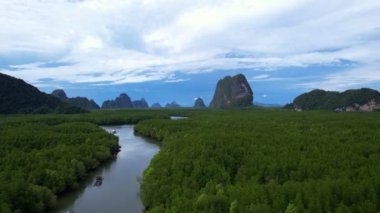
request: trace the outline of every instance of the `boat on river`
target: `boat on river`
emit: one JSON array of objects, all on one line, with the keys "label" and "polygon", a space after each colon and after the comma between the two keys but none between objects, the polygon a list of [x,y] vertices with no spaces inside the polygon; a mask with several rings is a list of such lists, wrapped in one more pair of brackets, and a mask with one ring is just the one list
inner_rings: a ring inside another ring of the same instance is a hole
[{"label": "boat on river", "polygon": [[94,186],[100,186],[101,185],[103,181],[103,177],[102,176],[98,176],[97,175],[96,180],[94,184]]}]

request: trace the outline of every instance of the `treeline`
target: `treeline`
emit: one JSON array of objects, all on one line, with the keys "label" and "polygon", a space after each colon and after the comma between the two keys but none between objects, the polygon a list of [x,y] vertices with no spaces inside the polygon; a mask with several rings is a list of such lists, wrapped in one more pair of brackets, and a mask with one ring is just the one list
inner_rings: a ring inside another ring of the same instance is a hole
[{"label": "treeline", "polygon": [[177,111],[165,110],[95,110],[90,113],[78,114],[69,114],[65,115],[59,114],[50,114],[28,115],[0,115],[0,125],[3,124],[7,125],[11,123],[38,122],[37,123],[43,122],[49,124],[57,124],[65,122],[88,122],[100,125],[108,125],[131,124],[135,124],[142,120],[156,118],[160,118],[169,119],[170,114]]},{"label": "treeline", "polygon": [[195,115],[191,119],[172,121],[155,119],[140,122],[135,129],[139,133],[160,139],[163,143],[161,150],[154,158],[144,174],[141,191],[142,201],[149,212],[355,212],[379,212],[380,205],[380,114],[313,112],[302,113],[282,111],[262,111],[212,111]]}]

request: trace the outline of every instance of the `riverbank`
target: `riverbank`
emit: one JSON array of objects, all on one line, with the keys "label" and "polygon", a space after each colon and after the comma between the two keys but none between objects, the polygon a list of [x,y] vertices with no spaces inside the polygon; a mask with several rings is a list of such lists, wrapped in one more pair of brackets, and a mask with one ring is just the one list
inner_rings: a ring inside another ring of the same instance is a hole
[{"label": "riverbank", "polygon": [[[142,212],[144,208],[141,202],[139,194],[140,190],[140,182],[143,172],[149,164],[151,159],[159,150],[159,146],[149,139],[134,134],[133,126],[129,125],[121,126],[103,126],[106,131],[116,130],[116,136],[118,136],[121,149],[116,159],[108,164],[97,169],[80,189],[70,193],[61,198],[58,203],[58,207],[54,212],[65,212],[71,210],[75,212],[116,212],[124,212],[128,209],[128,212]],[[94,183],[96,176],[100,176],[104,178],[103,183],[95,188]]]},{"label": "riverbank", "polygon": [[116,136],[108,133],[94,124],[83,122],[67,122],[56,124],[49,124],[42,121],[38,122],[22,122],[2,124],[0,128],[0,212],[43,212],[55,206],[56,200],[56,196],[67,192],[77,188],[79,183],[88,176],[89,173],[114,156],[118,149],[118,140]]},{"label": "riverbank", "polygon": [[135,124],[142,120],[156,118],[169,119],[171,114],[191,113],[184,110],[137,110],[97,110],[90,113],[71,115],[46,114],[42,115],[0,115],[0,212],[12,212],[18,210],[25,212],[44,212],[56,205],[56,196],[76,189],[92,170],[97,168],[113,155],[118,148],[116,137],[100,129],[97,125],[124,124],[128,123]]}]

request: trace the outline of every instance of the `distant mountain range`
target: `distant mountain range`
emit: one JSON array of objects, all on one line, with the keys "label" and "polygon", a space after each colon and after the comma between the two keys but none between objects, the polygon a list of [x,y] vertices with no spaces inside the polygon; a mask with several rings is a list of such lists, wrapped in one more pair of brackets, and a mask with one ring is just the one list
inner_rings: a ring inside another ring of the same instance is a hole
[{"label": "distant mountain range", "polygon": [[108,100],[104,101],[102,105],[102,109],[108,109],[133,108],[133,106],[132,102],[130,98],[126,93],[123,93],[119,95],[120,96],[114,99],[116,100]]},{"label": "distant mountain range", "polygon": [[[65,91],[61,89],[53,91],[51,95],[41,92],[35,87],[19,79],[0,73],[0,114],[6,114],[29,113],[78,113],[85,112],[92,109],[101,109],[94,100],[83,97],[75,97],[71,98],[67,97]],[[324,110],[347,111],[373,111],[380,110],[380,93],[376,90],[365,88],[360,89],[353,89],[342,92],[318,90],[313,90],[296,97],[291,104],[288,104],[283,108],[294,109],[298,111],[307,110]],[[210,108],[222,108],[245,107],[252,106],[253,98],[253,92],[249,84],[244,75],[239,74],[235,76],[228,76],[218,81],[213,98],[210,104]],[[143,98],[139,100],[132,100],[126,93],[122,93],[113,100],[108,100],[104,101],[101,108],[106,109],[141,108],[149,108],[147,101]],[[201,98],[197,98],[194,102],[194,108],[205,108],[206,106],[204,102]],[[255,106],[268,107],[283,107],[280,105],[255,102]],[[165,105],[165,108],[177,108],[182,107],[174,101]],[[159,103],[154,103],[151,108],[163,108]]]},{"label": "distant mountain range", "polygon": [[99,109],[100,108],[93,99],[90,100],[85,97],[80,97],[68,98],[64,90],[60,89],[59,89],[52,91],[52,95],[60,99],[61,100],[71,104],[78,107],[89,110],[95,109]]},{"label": "distant mountain range", "polygon": [[174,101],[165,105],[166,108],[177,108],[182,107]]},{"label": "distant mountain range", "polygon": [[149,106],[145,99],[143,98],[139,100],[136,100],[132,101],[133,108],[149,108]]},{"label": "distant mountain range", "polygon": [[152,104],[151,108],[162,108],[161,104],[159,103],[156,103]]},{"label": "distant mountain range", "polygon": [[108,100],[104,101],[102,105],[102,109],[114,109],[133,108],[149,108],[149,106],[145,99],[143,98],[139,100],[136,100],[132,101],[130,97],[125,93],[123,93],[118,96],[120,97],[116,97],[115,100]]},{"label": "distant mountain range", "polygon": [[22,80],[0,73],[0,113],[3,114],[31,113],[78,113],[85,112],[85,110],[62,101],[58,98],[40,91],[35,87],[27,83]]}]

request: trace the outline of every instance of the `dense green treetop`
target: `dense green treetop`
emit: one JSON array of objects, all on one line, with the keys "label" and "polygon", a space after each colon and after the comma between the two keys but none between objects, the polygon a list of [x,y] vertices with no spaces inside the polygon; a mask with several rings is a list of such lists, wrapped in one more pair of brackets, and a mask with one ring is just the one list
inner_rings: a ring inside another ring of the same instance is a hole
[{"label": "dense green treetop", "polygon": [[339,113],[318,111],[300,113],[291,111],[273,110],[208,110],[194,114],[190,119],[172,121],[159,119],[147,120],[138,123],[134,130],[140,133],[162,141],[161,150],[153,159],[144,173],[141,189],[141,198],[148,212],[261,212],[359,212],[379,212],[380,205],[380,113]]},{"label": "dense green treetop", "polygon": [[64,115],[55,114],[33,115],[0,115],[0,213],[45,212],[54,207],[57,195],[69,190],[75,189],[82,180],[95,168],[99,166],[105,161],[113,157],[118,148],[117,137],[104,131],[94,124],[133,124],[145,119],[160,118],[169,118],[169,114],[181,115],[181,113],[173,110],[96,110],[89,113]]},{"label": "dense green treetop", "polygon": [[54,206],[57,195],[67,190],[74,189],[78,186],[78,182],[87,176],[89,172],[99,166],[103,162],[111,158],[118,151],[118,146],[117,137],[106,132],[94,124],[82,122],[69,122],[53,124],[49,124],[48,120],[40,120],[37,122],[13,122],[0,125],[0,212],[4,213],[17,212],[45,212]]}]

